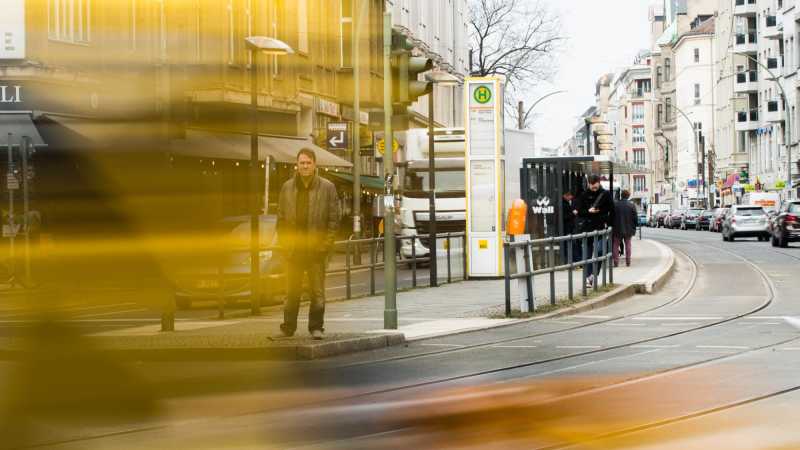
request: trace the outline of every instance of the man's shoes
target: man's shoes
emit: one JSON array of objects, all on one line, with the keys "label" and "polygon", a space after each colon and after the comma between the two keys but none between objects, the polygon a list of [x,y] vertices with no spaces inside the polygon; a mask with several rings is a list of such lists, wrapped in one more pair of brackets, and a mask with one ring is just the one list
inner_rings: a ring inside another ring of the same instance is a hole
[{"label": "man's shoes", "polygon": [[629,267],[630,267],[631,263],[631,261],[626,261],[626,266]]},{"label": "man's shoes", "polygon": [[614,261],[613,264],[613,266],[616,267],[614,268],[619,267],[619,263],[618,261]]},{"label": "man's shoes", "polygon": [[317,340],[321,340],[324,338],[324,334],[322,330],[312,330],[311,333],[312,339]]},{"label": "man's shoes", "polygon": [[593,275],[591,275],[585,280],[586,288],[593,288],[594,282],[593,284],[594,278],[593,280]]},{"label": "man's shoes", "polygon": [[280,333],[274,337],[279,338],[289,338],[293,336],[294,335],[294,331],[289,331],[285,328],[283,324],[281,324],[280,327]]}]

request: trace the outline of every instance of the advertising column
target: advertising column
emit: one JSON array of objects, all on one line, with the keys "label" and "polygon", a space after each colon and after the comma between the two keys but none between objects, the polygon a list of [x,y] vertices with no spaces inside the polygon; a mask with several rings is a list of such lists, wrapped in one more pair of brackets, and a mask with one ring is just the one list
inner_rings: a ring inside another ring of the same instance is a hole
[{"label": "advertising column", "polygon": [[503,274],[503,251],[502,242],[504,231],[503,226],[505,172],[503,126],[503,102],[502,79],[495,77],[467,78],[465,83],[467,112],[466,129],[466,162],[465,166],[467,203],[466,228],[468,247],[468,272],[470,277],[497,277]]}]

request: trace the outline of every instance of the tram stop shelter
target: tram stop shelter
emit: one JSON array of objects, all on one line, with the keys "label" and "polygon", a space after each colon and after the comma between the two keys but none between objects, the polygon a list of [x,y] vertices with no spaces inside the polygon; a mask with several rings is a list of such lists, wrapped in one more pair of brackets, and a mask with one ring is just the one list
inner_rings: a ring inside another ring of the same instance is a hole
[{"label": "tram stop shelter", "polygon": [[614,177],[621,175],[645,175],[650,173],[646,168],[623,161],[618,161],[611,155],[592,155],[590,156],[576,156],[524,158],[520,170],[520,192],[523,199],[528,204],[527,233],[534,239],[562,236],[564,232],[564,220],[562,207],[562,197],[565,192],[572,192],[577,198],[587,187],[587,180],[590,175],[602,176],[604,188],[613,193],[615,200],[619,198],[619,189],[614,184]]}]

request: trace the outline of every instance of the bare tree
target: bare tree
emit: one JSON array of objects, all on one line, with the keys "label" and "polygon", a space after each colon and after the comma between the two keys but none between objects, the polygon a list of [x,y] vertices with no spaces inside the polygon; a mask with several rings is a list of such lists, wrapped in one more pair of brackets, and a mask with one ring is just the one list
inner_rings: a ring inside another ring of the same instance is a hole
[{"label": "bare tree", "polygon": [[553,57],[563,39],[559,33],[560,25],[558,17],[539,2],[531,4],[531,0],[470,0],[470,27],[472,46],[471,71],[473,75],[480,76],[500,75],[505,77],[512,86],[520,87],[550,78],[554,72]]}]

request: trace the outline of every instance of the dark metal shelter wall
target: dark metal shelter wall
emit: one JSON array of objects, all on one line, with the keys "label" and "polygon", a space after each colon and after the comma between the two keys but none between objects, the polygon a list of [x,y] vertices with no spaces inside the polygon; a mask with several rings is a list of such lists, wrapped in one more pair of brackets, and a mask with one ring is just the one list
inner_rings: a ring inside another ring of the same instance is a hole
[{"label": "dark metal shelter wall", "polygon": [[[534,239],[560,236],[564,234],[564,221],[562,205],[563,193],[570,192],[577,198],[585,191],[588,174],[609,174],[613,181],[614,165],[607,163],[603,165],[595,163],[594,157],[555,157],[553,158],[535,158],[523,160],[520,176],[520,192],[528,206],[527,223],[527,233]],[[535,208],[547,201],[554,209],[552,214],[535,213]]]}]

